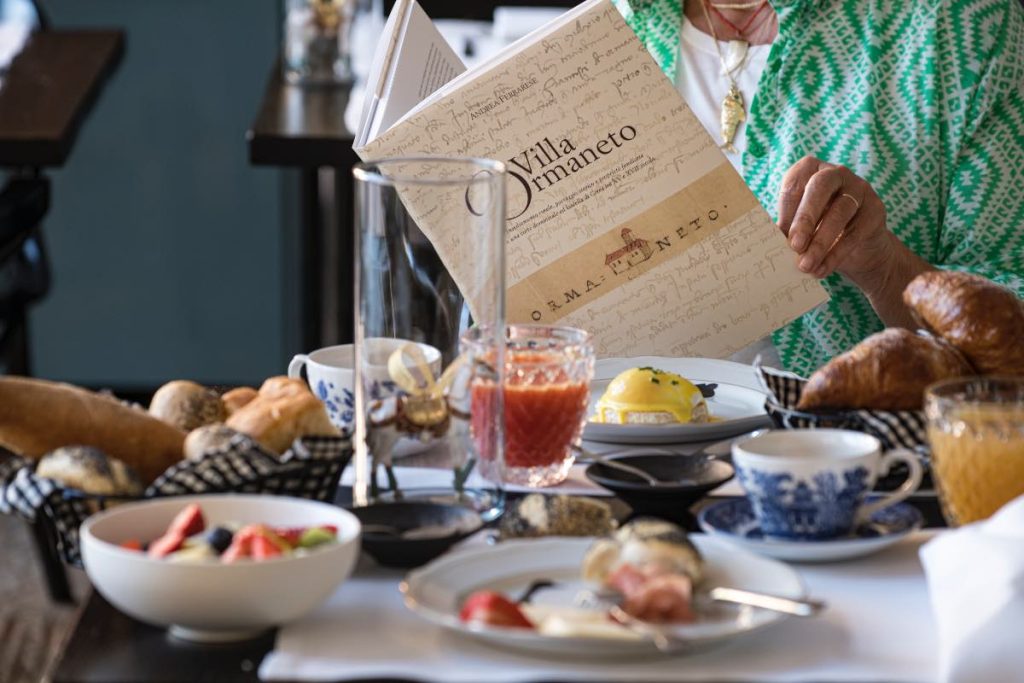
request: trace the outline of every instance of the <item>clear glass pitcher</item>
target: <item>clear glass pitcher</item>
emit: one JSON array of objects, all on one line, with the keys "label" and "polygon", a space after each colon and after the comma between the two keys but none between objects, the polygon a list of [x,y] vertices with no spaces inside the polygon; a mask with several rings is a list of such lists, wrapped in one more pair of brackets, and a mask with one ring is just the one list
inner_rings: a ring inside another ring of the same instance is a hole
[{"label": "clear glass pitcher", "polygon": [[[472,384],[487,381],[504,386],[503,344],[478,344],[460,349],[460,336],[473,324],[500,336],[505,331],[505,167],[498,161],[427,157],[366,162],[355,167],[356,251],[354,256],[356,275],[356,380],[355,384],[356,440],[354,500],[357,505],[400,500],[428,500],[473,507],[487,522],[501,514],[504,504],[503,472],[504,446],[502,394],[485,404],[472,402]],[[488,428],[471,435],[471,424],[488,424]],[[482,452],[488,456],[488,468],[480,467]],[[473,415],[483,410],[494,411],[494,417]]]}]

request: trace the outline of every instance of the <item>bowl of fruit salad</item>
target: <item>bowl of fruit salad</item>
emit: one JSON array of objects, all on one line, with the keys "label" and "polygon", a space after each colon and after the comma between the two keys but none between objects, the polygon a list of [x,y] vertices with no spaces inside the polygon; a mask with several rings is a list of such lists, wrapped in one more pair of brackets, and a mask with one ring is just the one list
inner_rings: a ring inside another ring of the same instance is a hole
[{"label": "bowl of fruit salad", "polygon": [[80,528],[84,567],[95,588],[113,605],[130,616],[151,624],[169,627],[172,635],[189,640],[212,642],[251,638],[270,628],[298,619],[322,603],[351,573],[359,553],[360,523],[351,513],[333,505],[296,498],[231,494],[172,497],[121,505],[89,518]]}]

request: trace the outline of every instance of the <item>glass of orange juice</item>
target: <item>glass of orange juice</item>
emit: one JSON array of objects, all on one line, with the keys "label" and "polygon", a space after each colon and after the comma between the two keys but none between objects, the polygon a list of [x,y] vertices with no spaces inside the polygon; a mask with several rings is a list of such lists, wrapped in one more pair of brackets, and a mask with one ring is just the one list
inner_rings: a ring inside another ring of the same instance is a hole
[{"label": "glass of orange juice", "polygon": [[957,526],[987,518],[1012,499],[1024,494],[1024,378],[973,377],[949,380],[933,385],[927,390],[925,406],[932,457],[932,466],[945,518],[950,525]]},{"label": "glass of orange juice", "polygon": [[[500,478],[505,482],[533,487],[553,486],[565,480],[575,459],[575,447],[579,445],[589,402],[589,384],[593,374],[594,354],[589,333],[570,327],[518,324],[508,326],[504,359],[504,392],[497,391],[497,383],[485,374],[478,374],[472,384],[471,429],[484,473],[501,462],[491,456],[489,444],[494,441],[485,437],[494,430],[494,421],[504,414],[504,473]],[[474,347],[491,345],[496,335],[474,327],[463,336],[463,343],[477,358],[489,356],[488,350]]]}]

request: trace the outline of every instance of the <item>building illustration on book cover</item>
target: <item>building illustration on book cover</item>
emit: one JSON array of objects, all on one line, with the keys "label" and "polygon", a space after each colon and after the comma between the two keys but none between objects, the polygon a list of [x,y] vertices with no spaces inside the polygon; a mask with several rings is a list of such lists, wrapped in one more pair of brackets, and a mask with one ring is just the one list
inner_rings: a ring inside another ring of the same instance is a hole
[{"label": "building illustration on book cover", "polygon": [[630,228],[622,228],[621,235],[624,246],[606,255],[605,265],[610,267],[616,275],[620,275],[652,257],[653,250],[648,241],[635,236]]}]

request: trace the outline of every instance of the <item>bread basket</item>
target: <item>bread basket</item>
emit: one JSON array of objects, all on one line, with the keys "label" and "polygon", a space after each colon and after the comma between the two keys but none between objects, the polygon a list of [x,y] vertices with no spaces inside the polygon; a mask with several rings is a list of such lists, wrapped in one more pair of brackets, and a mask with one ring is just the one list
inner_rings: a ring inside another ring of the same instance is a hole
[{"label": "bread basket", "polygon": [[766,410],[777,428],[788,429],[829,428],[851,429],[871,434],[881,441],[885,449],[905,448],[927,453],[926,419],[923,411],[848,410],[844,411],[810,412],[797,410],[796,406],[807,380],[787,372],[755,365],[758,376],[767,395]]},{"label": "bread basket", "polygon": [[[295,440],[291,448],[279,457],[269,453],[246,435],[238,434],[223,448],[208,451],[196,460],[183,460],[169,468],[148,487],[139,499],[205,493],[250,493],[290,496],[329,502],[334,498],[342,471],[352,457],[351,437],[305,437]],[[48,527],[59,554],[69,564],[80,567],[79,526],[91,514],[132,498],[120,496],[100,496],[65,487],[53,480],[35,475],[35,463],[8,452],[7,457],[0,457],[0,513],[17,515]]]}]

